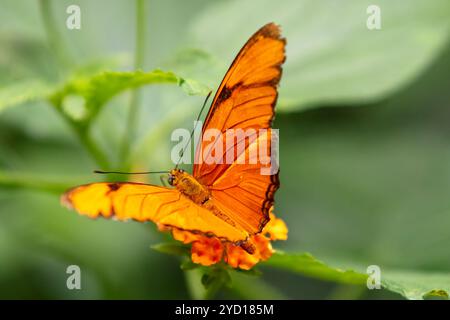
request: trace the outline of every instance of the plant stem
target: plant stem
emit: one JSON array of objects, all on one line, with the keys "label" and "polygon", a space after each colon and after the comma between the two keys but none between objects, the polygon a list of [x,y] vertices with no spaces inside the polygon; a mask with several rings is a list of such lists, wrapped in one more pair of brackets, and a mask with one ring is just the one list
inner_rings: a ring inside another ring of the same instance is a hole
[{"label": "plant stem", "polygon": [[203,299],[206,293],[205,289],[201,283],[202,273],[201,269],[196,269],[192,270],[184,271],[184,272],[186,283],[190,297],[190,298],[195,300],[199,300]]},{"label": "plant stem", "polygon": [[81,142],[87,150],[92,156],[96,162],[100,167],[103,170],[109,170],[110,168],[109,162],[106,156],[103,152],[92,139],[90,135],[89,136],[89,132],[88,128],[85,128],[75,127],[75,131],[76,131]]},{"label": "plant stem", "polygon": [[73,181],[73,183],[67,182],[67,179],[51,179],[25,174],[6,173],[0,172],[0,187],[15,188],[23,188],[32,189],[54,193],[60,193],[66,190],[71,186],[77,184],[78,179],[69,179]]},{"label": "plant stem", "polygon": [[[65,70],[72,65],[72,61],[67,52],[57,28],[56,23],[51,8],[51,0],[40,0],[41,15],[49,43],[50,47],[55,53],[59,61],[61,71]],[[100,166],[105,169],[109,169],[109,166],[107,158],[103,152],[98,147],[91,138],[88,132],[89,127],[80,125],[81,124],[75,122],[67,116],[62,109],[61,105],[54,104],[55,108],[59,113],[67,122],[78,136],[81,142],[97,163]]]},{"label": "plant stem", "polygon": [[51,7],[51,0],[40,0],[40,6],[42,19],[47,36],[50,48],[54,51],[57,58],[60,66],[60,70],[63,74],[65,69],[72,65],[72,61],[67,52],[63,44],[63,42],[56,26],[56,22],[53,15]]},{"label": "plant stem", "polygon": [[223,287],[223,283],[218,281],[216,282],[214,282],[205,292],[203,299],[206,300],[211,300],[215,298],[219,290]]},{"label": "plant stem", "polygon": [[[138,117],[140,98],[139,89],[132,90],[129,109],[124,135],[121,146],[119,158],[124,166],[126,165],[132,139],[133,141],[136,124],[136,120]],[[145,8],[146,10],[145,0],[136,0],[136,30],[135,41],[136,45],[135,47],[134,70],[143,69],[145,53],[146,25]]]},{"label": "plant stem", "polygon": [[77,136],[83,146],[95,161],[101,170],[109,170],[110,168],[109,161],[104,153],[92,139],[89,133],[89,127],[85,125],[82,125],[74,121],[63,111],[61,106],[57,103],[51,103],[54,107],[54,108],[72,129]]}]

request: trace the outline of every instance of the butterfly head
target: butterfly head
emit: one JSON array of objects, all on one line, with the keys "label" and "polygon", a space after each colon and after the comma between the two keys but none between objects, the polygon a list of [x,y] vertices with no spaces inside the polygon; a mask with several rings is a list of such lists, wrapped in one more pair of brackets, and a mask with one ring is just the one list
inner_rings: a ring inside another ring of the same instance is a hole
[{"label": "butterfly head", "polygon": [[172,186],[176,186],[180,180],[184,173],[184,171],[185,170],[176,168],[177,169],[173,169],[169,172],[168,183]]}]

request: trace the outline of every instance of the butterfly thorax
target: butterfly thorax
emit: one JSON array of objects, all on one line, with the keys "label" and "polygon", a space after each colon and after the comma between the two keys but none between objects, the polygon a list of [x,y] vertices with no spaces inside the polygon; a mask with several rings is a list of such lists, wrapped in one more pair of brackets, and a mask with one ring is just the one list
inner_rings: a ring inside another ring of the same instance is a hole
[{"label": "butterfly thorax", "polygon": [[[211,196],[210,191],[194,177],[180,169],[173,169],[169,174],[169,183],[174,186],[184,195],[190,199],[197,204],[211,211],[215,215],[228,223],[234,227],[236,227],[236,223],[226,215],[221,212],[217,207],[214,201]],[[245,249],[250,253],[254,252],[250,250]]]},{"label": "butterfly thorax", "polygon": [[196,180],[193,176],[181,169],[172,169],[169,175],[169,183],[173,186],[177,188],[180,192],[189,198],[194,202],[201,205],[208,201],[210,197],[210,193],[206,187]]}]

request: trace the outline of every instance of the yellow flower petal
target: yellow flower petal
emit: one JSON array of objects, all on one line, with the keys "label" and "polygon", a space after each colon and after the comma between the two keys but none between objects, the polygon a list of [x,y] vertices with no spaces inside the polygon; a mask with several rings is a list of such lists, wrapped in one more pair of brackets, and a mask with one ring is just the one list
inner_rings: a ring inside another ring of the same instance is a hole
[{"label": "yellow flower petal", "polygon": [[258,235],[253,236],[253,241],[257,249],[256,255],[257,254],[258,254],[260,259],[264,261],[270,258],[273,252],[272,246],[270,240],[271,239],[269,239],[263,235],[258,234]]},{"label": "yellow flower petal", "polygon": [[282,219],[278,218],[275,217],[271,209],[270,214],[270,219],[263,231],[264,234],[268,234],[271,240],[287,240],[288,229],[285,223]]}]

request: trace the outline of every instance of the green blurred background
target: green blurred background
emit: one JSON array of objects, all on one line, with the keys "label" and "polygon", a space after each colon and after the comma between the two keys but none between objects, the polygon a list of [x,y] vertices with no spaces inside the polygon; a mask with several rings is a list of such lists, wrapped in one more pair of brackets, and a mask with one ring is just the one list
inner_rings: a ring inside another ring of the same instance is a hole
[{"label": "green blurred background", "polygon": [[[439,286],[450,288],[450,126],[450,92],[449,1],[330,1],[293,0],[279,1],[138,1],[23,1],[1,0],[0,5],[0,298],[76,299],[117,298],[161,299],[190,298],[199,284],[180,270],[179,259],[151,250],[150,245],[166,240],[152,225],[88,219],[62,208],[59,203],[59,188],[101,179],[90,172],[99,167],[67,124],[47,101],[34,98],[27,90],[37,83],[55,87],[77,72],[92,73],[103,70],[135,70],[136,22],[140,14],[145,28],[143,70],[163,69],[203,83],[215,89],[234,56],[249,36],[265,23],[273,21],[281,25],[288,44],[275,127],[280,129],[281,185],[276,198],[276,213],[288,223],[289,241],[274,244],[276,248],[288,252],[310,252],[323,261],[346,267],[376,265],[410,274],[419,282],[429,274],[449,275],[439,278]],[[171,130],[180,127],[190,128],[205,97],[187,95],[175,85],[148,85],[140,88],[139,117],[130,144],[134,169],[161,170],[170,168]],[[369,291],[363,288],[328,282],[267,266],[260,278],[236,274],[233,287],[220,293],[224,298],[395,298],[402,297],[386,290]],[[90,129],[93,139],[106,154],[113,167],[120,167],[118,154],[133,93],[128,91],[115,96],[102,110]],[[75,264],[82,269],[82,291],[66,289],[66,267]],[[67,6],[77,4],[81,9],[81,30],[67,30],[65,23]],[[382,30],[368,30],[366,9],[372,3],[381,7]]]}]

